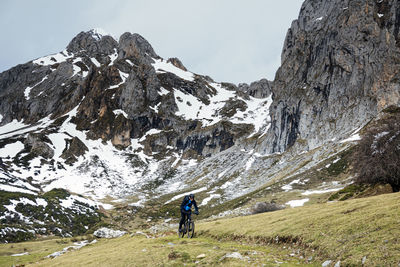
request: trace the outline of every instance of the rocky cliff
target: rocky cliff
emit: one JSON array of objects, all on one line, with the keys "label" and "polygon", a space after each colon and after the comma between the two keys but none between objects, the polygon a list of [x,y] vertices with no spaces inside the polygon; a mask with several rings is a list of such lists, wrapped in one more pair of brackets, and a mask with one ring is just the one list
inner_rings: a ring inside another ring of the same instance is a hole
[{"label": "rocky cliff", "polygon": [[365,124],[386,108],[392,105],[398,106],[400,102],[399,71],[400,48],[399,43],[400,11],[398,1],[381,0],[373,1],[358,0],[354,1],[328,1],[310,0],[303,3],[298,20],[294,20],[287,34],[282,54],[282,64],[277,72],[272,87],[274,102],[271,109],[272,125],[265,149],[271,152],[284,151],[299,139],[305,141],[302,149],[312,149],[330,140],[337,140]]}]

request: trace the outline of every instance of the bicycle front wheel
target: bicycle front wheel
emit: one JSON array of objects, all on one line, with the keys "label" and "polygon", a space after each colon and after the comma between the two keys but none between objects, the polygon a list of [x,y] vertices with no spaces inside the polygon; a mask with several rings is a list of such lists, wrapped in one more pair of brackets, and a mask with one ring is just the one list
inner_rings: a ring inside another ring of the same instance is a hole
[{"label": "bicycle front wheel", "polygon": [[187,237],[190,238],[194,237],[195,227],[195,226],[194,222],[190,222],[188,225],[188,229],[186,230],[188,230]]}]

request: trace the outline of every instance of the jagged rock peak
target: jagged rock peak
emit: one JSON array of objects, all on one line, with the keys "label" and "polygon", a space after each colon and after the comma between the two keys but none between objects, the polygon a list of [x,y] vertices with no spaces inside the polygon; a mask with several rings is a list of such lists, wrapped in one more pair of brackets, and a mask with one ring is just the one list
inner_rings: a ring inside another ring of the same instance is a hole
[{"label": "jagged rock peak", "polygon": [[122,57],[126,58],[129,57],[144,57],[147,55],[153,58],[160,58],[155,52],[150,44],[145,38],[140,35],[136,33],[133,34],[129,32],[126,32],[120,36],[119,40],[119,44],[120,52],[122,51]]},{"label": "jagged rock peak", "polygon": [[246,83],[242,83],[238,84],[238,90],[239,90],[248,94],[251,96],[258,98],[263,98],[267,97],[271,94],[271,90],[272,82],[266,79],[262,79],[257,81],[253,82],[249,85]]},{"label": "jagged rock peak", "polygon": [[104,36],[112,36],[103,30],[104,29],[99,28],[96,28],[92,29],[88,32],[92,34],[92,36],[98,40],[99,40]]},{"label": "jagged rock peak", "polygon": [[118,45],[117,41],[111,36],[106,34],[105,32],[99,29],[93,29],[85,32],[83,31],[81,32],[71,40],[67,47],[67,51],[74,53],[79,52],[83,50],[89,52],[90,54],[95,53],[111,54]]}]

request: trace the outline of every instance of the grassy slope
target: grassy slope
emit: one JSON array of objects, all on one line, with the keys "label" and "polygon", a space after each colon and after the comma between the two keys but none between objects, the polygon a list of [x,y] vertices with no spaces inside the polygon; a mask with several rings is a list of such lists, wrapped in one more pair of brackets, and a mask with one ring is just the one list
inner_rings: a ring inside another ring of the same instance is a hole
[{"label": "grassy slope", "polygon": [[227,220],[223,220],[201,225],[198,229],[206,233],[224,239],[243,239],[269,242],[276,236],[294,240],[306,247],[314,248],[314,255],[321,260],[328,259],[339,260],[343,263],[360,265],[362,257],[367,256],[367,263],[374,265],[391,266],[400,263],[400,230],[398,226],[400,222],[400,194],[396,193],[367,198],[338,202],[306,206],[301,208],[283,210],[272,213],[261,214],[248,217],[240,217]]},{"label": "grassy slope", "polygon": [[[332,193],[314,194],[305,196],[301,194],[307,190],[320,190],[326,187],[337,187],[344,186],[348,183],[351,176],[349,169],[349,164],[352,147],[343,149],[341,146],[329,152],[329,156],[325,155],[320,156],[325,159],[309,169],[304,170],[293,176],[298,170],[298,168],[294,168],[290,171],[283,169],[278,176],[252,192],[222,203],[217,203],[222,199],[218,198],[211,199],[206,206],[200,206],[201,213],[199,219],[205,219],[213,215],[239,208],[243,210],[253,207],[258,202],[275,202],[279,204],[284,204],[291,200],[310,198],[306,205],[326,202],[329,197]],[[180,215],[178,206],[181,204],[182,198],[180,198],[167,204],[164,204],[177,194],[176,192],[156,198],[150,198],[146,204],[146,208],[139,208],[130,206],[126,203],[104,202],[114,205],[116,209],[107,211],[108,218],[103,219],[108,223],[125,230],[138,229],[147,229],[156,222],[160,222],[171,218],[173,223],[178,223]],[[207,185],[207,183],[197,182],[193,183],[200,187],[207,186],[208,190],[196,193],[196,198],[199,205],[203,201],[201,200],[209,196],[209,191],[215,186],[218,188],[227,181],[237,178],[235,177],[220,181],[212,185]],[[282,187],[295,180],[299,180],[304,182],[300,184],[292,184],[293,190],[285,191]],[[309,159],[304,160],[299,160],[298,165],[302,166],[308,163]],[[308,156],[320,153],[317,151],[311,151]],[[291,177],[283,179],[283,175],[293,175]],[[334,181],[341,184],[333,186],[331,183]],[[306,154],[298,156],[301,158]],[[217,190],[215,193],[222,193]],[[146,221],[151,217],[151,221]],[[132,199],[133,202],[138,201]]]},{"label": "grassy slope", "polygon": [[[56,238],[52,239],[37,241],[33,241],[16,243],[4,244],[0,244],[0,266],[11,266],[24,264],[28,262],[34,262],[42,259],[53,252],[62,250],[65,247],[72,245],[74,243],[69,239],[64,239]],[[13,254],[27,253],[28,251],[29,255],[27,255],[16,257],[10,256]]]},{"label": "grassy slope", "polygon": [[[71,252],[57,258],[39,261],[35,266],[168,266],[195,265],[196,261],[207,266],[212,265],[239,266],[247,265],[249,261],[257,266],[264,263],[268,266],[275,266],[277,262],[284,262],[283,266],[302,265],[306,264],[308,258],[312,256],[312,262],[317,266],[326,260],[330,260],[334,263],[341,260],[342,266],[351,265],[361,266],[362,257],[366,257],[365,266],[396,266],[400,261],[400,197],[400,193],[395,193],[360,199],[314,205],[249,216],[197,224],[198,238],[190,240],[177,238],[175,234],[149,239],[141,235],[129,236],[111,240],[102,240],[96,244],[85,247],[80,250]],[[20,253],[22,249],[10,249],[12,244],[0,245],[0,263],[5,266],[11,265],[10,256],[4,256],[13,253]],[[223,259],[224,254],[236,251],[240,252],[244,259]],[[32,258],[23,262],[35,261],[40,257],[34,257],[35,251],[41,249],[41,244],[37,243],[30,253]],[[202,253],[206,254],[206,258],[199,260],[197,256]],[[34,242],[19,243],[18,246],[26,246]],[[58,250],[60,244],[54,242]],[[48,254],[57,249],[53,247]],[[277,235],[280,241],[276,242]]]}]

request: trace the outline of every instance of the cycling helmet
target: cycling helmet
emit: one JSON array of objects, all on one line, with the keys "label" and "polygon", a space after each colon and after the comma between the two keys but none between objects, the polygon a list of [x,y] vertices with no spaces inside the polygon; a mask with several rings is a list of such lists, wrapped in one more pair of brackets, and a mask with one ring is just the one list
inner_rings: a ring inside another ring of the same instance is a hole
[{"label": "cycling helmet", "polygon": [[195,196],[193,195],[195,194],[190,194],[189,197],[189,198],[193,198],[193,200]]}]

